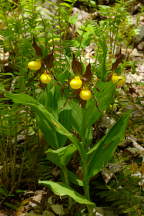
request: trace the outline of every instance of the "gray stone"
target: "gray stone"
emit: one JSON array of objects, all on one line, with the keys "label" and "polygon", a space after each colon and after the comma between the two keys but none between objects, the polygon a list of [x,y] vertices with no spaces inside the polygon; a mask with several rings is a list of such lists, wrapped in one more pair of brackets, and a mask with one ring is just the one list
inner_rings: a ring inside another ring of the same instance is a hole
[{"label": "gray stone", "polygon": [[135,36],[134,41],[135,44],[139,44],[143,39],[144,41],[144,25],[140,25],[138,29],[138,34]]},{"label": "gray stone", "polygon": [[144,51],[144,41],[143,41],[139,43],[137,47],[138,50],[140,51]]}]

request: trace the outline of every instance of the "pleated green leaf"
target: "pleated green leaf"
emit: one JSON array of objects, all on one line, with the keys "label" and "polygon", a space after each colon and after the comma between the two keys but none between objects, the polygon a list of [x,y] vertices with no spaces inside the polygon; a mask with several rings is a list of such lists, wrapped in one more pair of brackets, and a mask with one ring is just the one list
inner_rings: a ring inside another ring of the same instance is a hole
[{"label": "pleated green leaf", "polygon": [[127,126],[128,120],[130,115],[129,111],[128,113],[125,113],[118,121],[103,138],[88,152],[88,161],[89,161],[87,169],[88,170],[87,173],[86,178],[89,179],[98,173],[111,158],[113,154],[116,149],[117,145],[123,140],[125,134],[125,130]]},{"label": "pleated green leaf", "polygon": [[66,195],[70,197],[76,201],[77,202],[81,204],[91,205],[95,205],[94,203],[88,200],[83,196],[77,192],[73,190],[73,189],[62,183],[58,183],[51,181],[39,181],[40,184],[44,184],[46,186],[50,187],[53,192],[57,195],[62,196],[66,196]]},{"label": "pleated green leaf", "polygon": [[67,165],[73,154],[77,149],[75,146],[75,145],[72,144],[58,149],[57,150],[49,149],[48,150],[46,153],[47,155],[47,159],[49,160],[61,168]]},{"label": "pleated green leaf", "polygon": [[59,133],[67,137],[75,146],[79,148],[79,142],[77,138],[64,127],[63,126],[46,108],[32,97],[28,95],[24,94],[18,94],[6,93],[6,97],[7,97],[11,99],[16,103],[21,104],[28,106],[31,106],[36,112],[39,117],[45,119],[45,120],[52,129],[57,131]]}]

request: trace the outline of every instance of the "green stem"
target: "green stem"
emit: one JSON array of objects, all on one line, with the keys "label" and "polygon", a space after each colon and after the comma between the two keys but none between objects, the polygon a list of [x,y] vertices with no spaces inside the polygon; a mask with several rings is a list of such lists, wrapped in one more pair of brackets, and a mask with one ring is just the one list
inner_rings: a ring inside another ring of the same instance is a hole
[{"label": "green stem", "polygon": [[[67,169],[64,165],[63,170],[64,178],[64,182],[65,182],[67,186],[69,186],[69,182]],[[71,209],[72,205],[72,200],[69,196],[68,201],[68,209]]]},{"label": "green stem", "polygon": [[[85,195],[88,200],[90,200],[89,186],[89,180],[85,179],[84,179],[84,189]],[[87,206],[88,212],[88,216],[93,216],[93,212],[92,211],[93,209],[94,208],[88,205]],[[87,169],[84,170],[87,171]],[[85,175],[85,174],[84,173],[84,175]],[[85,178],[85,177],[84,176],[84,178]]]},{"label": "green stem", "polygon": [[67,186],[68,185],[69,187],[69,183],[67,171],[66,167],[64,166],[63,168],[64,180]]},{"label": "green stem", "polygon": [[[87,176],[87,156],[83,148],[83,154],[81,154],[82,165],[83,169],[83,174],[84,178],[83,182],[84,184],[84,189],[85,197],[89,200],[90,200],[89,185],[89,181],[86,176]],[[88,212],[88,216],[93,216],[93,212],[92,211],[93,209],[94,208],[88,205],[87,206]]]},{"label": "green stem", "polygon": [[88,181],[84,181],[84,187],[85,195],[88,200],[90,200],[89,187],[89,182]]},{"label": "green stem", "polygon": [[91,206],[87,206],[88,210],[88,216],[94,216],[93,211],[92,212],[93,208]]}]

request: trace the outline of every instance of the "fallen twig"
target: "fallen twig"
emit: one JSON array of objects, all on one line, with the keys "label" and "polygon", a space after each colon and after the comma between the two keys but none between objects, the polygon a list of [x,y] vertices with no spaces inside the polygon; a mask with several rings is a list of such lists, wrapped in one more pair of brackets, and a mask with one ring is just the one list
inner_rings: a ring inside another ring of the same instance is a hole
[{"label": "fallen twig", "polygon": [[129,136],[128,135],[127,140],[131,141],[133,146],[137,149],[140,155],[144,156],[144,148],[136,142],[135,138],[131,137],[133,136]]}]

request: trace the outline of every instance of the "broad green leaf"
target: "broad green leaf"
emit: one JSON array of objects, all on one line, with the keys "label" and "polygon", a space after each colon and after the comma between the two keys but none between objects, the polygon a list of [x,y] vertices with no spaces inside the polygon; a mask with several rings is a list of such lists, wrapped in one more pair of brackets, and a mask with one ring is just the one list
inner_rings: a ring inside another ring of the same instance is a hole
[{"label": "broad green leaf", "polygon": [[80,147],[79,142],[77,138],[71,133],[61,124],[59,122],[46,108],[32,97],[25,94],[18,94],[6,93],[6,97],[10,98],[11,99],[16,103],[22,104],[27,106],[31,106],[36,112],[39,117],[44,119],[48,122],[48,126],[50,123],[50,127],[51,127],[59,133],[67,137],[71,142],[75,144],[78,149]]},{"label": "broad green leaf", "polygon": [[58,140],[56,131],[52,129],[52,128],[48,122],[49,121],[47,121],[42,117],[40,117],[41,116],[39,112],[39,117],[38,116],[37,121],[39,127],[43,133],[45,139],[48,144],[48,146],[50,146],[55,149],[57,149],[59,146],[59,140]]},{"label": "broad green leaf", "polygon": [[32,106],[33,104],[37,105],[38,103],[34,98],[28,95],[22,93],[20,94],[16,94],[8,93],[8,92],[4,95],[7,95],[5,96],[13,100],[15,103],[19,103],[20,104]]},{"label": "broad green leaf", "polygon": [[105,112],[107,108],[108,108],[110,103],[112,102],[114,93],[115,87],[112,82],[106,82],[98,81],[95,89],[93,89],[94,93],[95,99],[89,100],[86,105],[83,109],[83,115],[81,131],[81,135],[82,137],[86,136],[86,130],[92,126],[96,121],[100,119],[100,118],[103,114],[104,110]]},{"label": "broad green leaf", "polygon": [[94,94],[96,98],[98,109],[99,107],[100,112],[102,112],[106,110],[111,102],[112,102],[114,93],[115,93],[115,87],[113,83],[111,82],[106,82],[98,81],[96,85],[96,89],[94,89]]},{"label": "broad green leaf", "polygon": [[[59,121],[67,130],[71,130],[72,128],[72,123],[71,125],[72,118],[72,114],[70,109],[66,110],[67,109],[63,110],[59,113]],[[57,134],[57,138],[59,143],[59,147],[60,147],[64,146],[67,140],[67,137],[58,133]]]},{"label": "broad green leaf", "polygon": [[[59,86],[52,84],[51,85],[47,85],[47,88],[43,91],[39,97],[39,99],[40,103],[44,105],[47,110],[52,113],[57,120],[68,130],[70,130],[72,127],[71,123],[70,125],[71,119],[71,110],[69,106],[68,106],[66,102],[66,98],[61,95],[61,91],[60,86]],[[67,140],[67,137],[58,133],[55,133],[57,132],[53,130],[53,133],[52,133],[48,131],[46,133],[47,128],[43,125],[43,118],[39,118],[38,124],[41,129],[43,132],[46,140],[52,148],[52,146],[54,146],[60,147],[64,146]]]},{"label": "broad green leaf", "polygon": [[[47,142],[50,146],[56,148],[54,147],[58,147],[57,140],[55,135],[56,135],[55,131],[54,131],[49,123],[51,123],[46,120],[46,117],[45,119],[40,111],[38,114],[37,112],[39,118],[38,119],[39,126],[42,131]],[[6,96],[13,100],[15,103],[19,103],[24,105],[28,105],[34,108],[38,106],[39,103],[33,98],[31,96],[24,94],[16,94],[6,93]]]},{"label": "broad green leaf", "polygon": [[87,175],[86,177],[88,180],[99,172],[108,161],[109,160],[110,160],[113,154],[116,149],[117,145],[121,142],[124,137],[125,131],[130,113],[128,112],[129,113],[125,113],[119,120],[110,130],[88,153],[89,162],[87,168]]},{"label": "broad green leaf", "polygon": [[80,132],[82,125],[83,114],[83,110],[78,103],[74,101],[70,101],[70,105],[72,110],[72,123],[74,128],[79,132]]},{"label": "broad green leaf", "polygon": [[96,105],[96,104],[95,100],[91,100],[89,101],[88,101],[86,105],[83,109],[83,117],[82,122],[81,133],[80,131],[81,135],[81,136],[85,136],[86,132],[87,129],[89,128],[100,118],[101,114]]},{"label": "broad green leaf", "polygon": [[91,145],[93,138],[93,127],[90,127],[86,129],[84,139],[85,144],[89,149],[90,144]]},{"label": "broad green leaf", "polygon": [[39,102],[45,106],[49,112],[51,112],[55,117],[56,118],[58,119],[58,102],[60,98],[60,88],[59,86],[55,86],[54,80],[52,84],[51,82],[49,85],[48,84],[45,90],[40,94],[39,98]]},{"label": "broad green leaf", "polygon": [[51,181],[39,181],[40,184],[43,184],[51,188],[52,191],[57,195],[62,196],[66,196],[66,195],[72,198],[77,202],[81,204],[91,205],[95,205],[94,203],[88,200],[83,196],[77,192],[73,190],[73,189],[62,183],[58,183]]},{"label": "broad green leaf", "polygon": [[70,15],[68,22],[69,20],[69,23],[74,25],[77,21],[78,17],[78,14],[76,14],[71,16]]},{"label": "broad green leaf", "polygon": [[72,144],[58,149],[57,150],[49,149],[48,150],[46,153],[47,153],[47,159],[49,160],[58,166],[62,168],[62,167],[66,166],[71,158],[71,157],[76,150],[77,150],[75,146],[75,145]]}]

